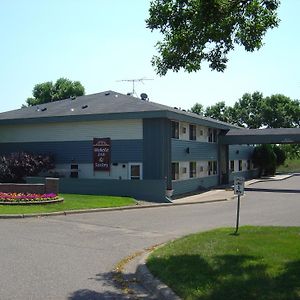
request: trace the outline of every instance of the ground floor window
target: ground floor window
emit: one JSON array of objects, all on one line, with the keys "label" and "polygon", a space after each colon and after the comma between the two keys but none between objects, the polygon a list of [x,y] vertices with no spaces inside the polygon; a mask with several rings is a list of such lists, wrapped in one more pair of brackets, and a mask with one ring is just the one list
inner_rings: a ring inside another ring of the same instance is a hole
[{"label": "ground floor window", "polygon": [[234,172],[234,160],[231,160],[230,163],[230,172]]},{"label": "ground floor window", "polygon": [[250,170],[251,168],[251,161],[249,160],[247,160],[247,170]]},{"label": "ground floor window", "polygon": [[216,175],[218,173],[217,168],[217,161],[208,161],[208,175]]},{"label": "ground floor window", "polygon": [[173,162],[172,165],[172,180],[178,180],[179,178],[179,163],[177,162]]},{"label": "ground floor window", "polygon": [[242,160],[239,160],[239,171],[242,171]]},{"label": "ground floor window", "polygon": [[138,180],[142,179],[142,164],[140,163],[130,163],[129,166],[129,178],[133,180]]},{"label": "ground floor window", "polygon": [[196,162],[190,162],[190,176],[188,177],[192,178],[196,177]]}]

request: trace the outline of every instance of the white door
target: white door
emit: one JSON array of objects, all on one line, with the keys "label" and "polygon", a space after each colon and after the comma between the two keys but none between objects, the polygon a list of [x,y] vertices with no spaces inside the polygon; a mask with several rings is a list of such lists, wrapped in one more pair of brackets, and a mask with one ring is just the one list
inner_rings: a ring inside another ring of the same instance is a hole
[{"label": "white door", "polygon": [[129,163],[129,179],[136,180],[141,180],[142,178],[142,163]]}]

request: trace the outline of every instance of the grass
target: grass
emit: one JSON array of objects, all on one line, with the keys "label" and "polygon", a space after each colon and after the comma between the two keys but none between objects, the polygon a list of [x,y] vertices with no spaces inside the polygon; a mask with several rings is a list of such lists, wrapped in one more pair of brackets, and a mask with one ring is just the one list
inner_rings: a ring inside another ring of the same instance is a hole
[{"label": "grass", "polygon": [[232,235],[233,229],[220,229],[188,236],[170,243],[154,251],[148,259],[147,264],[151,272],[169,286],[183,299],[191,300],[228,299],[232,300],[251,299],[259,300],[300,299],[300,227],[247,227],[240,227],[240,235]]},{"label": "grass", "polygon": [[53,204],[49,204],[33,205],[35,204],[27,205],[0,205],[0,214],[22,214],[43,213],[64,211],[86,209],[116,207],[132,205],[136,203],[134,199],[129,197],[120,197],[106,196],[90,195],[68,194],[60,194],[59,196],[64,198],[64,202]]},{"label": "grass", "polygon": [[296,172],[300,172],[300,159],[296,159],[290,160],[292,159],[287,159],[284,164],[284,165],[278,167],[276,171],[281,173]]}]

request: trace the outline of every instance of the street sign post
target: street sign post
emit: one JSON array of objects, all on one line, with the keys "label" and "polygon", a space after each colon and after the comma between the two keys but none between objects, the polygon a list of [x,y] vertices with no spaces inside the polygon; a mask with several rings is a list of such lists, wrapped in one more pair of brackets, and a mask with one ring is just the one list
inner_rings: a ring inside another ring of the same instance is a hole
[{"label": "street sign post", "polygon": [[242,177],[236,177],[234,180],[234,194],[238,195],[237,211],[236,228],[234,234],[237,234],[238,232],[239,224],[240,206],[240,196],[243,195],[244,195],[244,185],[245,179]]}]

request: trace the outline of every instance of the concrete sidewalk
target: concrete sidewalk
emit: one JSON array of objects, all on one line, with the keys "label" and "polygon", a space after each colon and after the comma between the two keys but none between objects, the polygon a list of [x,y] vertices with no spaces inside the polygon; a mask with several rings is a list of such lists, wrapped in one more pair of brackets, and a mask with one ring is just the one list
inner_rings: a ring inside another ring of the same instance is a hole
[{"label": "concrete sidewalk", "polygon": [[[206,192],[201,193],[188,196],[172,200],[172,203],[176,205],[181,204],[189,204],[205,202],[213,202],[229,200],[235,198],[235,196],[233,190],[233,185],[229,186],[223,186],[214,188]],[[246,181],[245,182],[245,187],[247,187],[251,185],[259,182],[274,181],[279,181],[284,180],[294,175],[292,174],[284,174],[280,175],[276,175],[271,177],[264,177],[257,179],[253,179]]]}]

